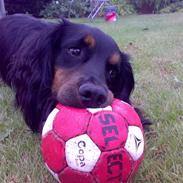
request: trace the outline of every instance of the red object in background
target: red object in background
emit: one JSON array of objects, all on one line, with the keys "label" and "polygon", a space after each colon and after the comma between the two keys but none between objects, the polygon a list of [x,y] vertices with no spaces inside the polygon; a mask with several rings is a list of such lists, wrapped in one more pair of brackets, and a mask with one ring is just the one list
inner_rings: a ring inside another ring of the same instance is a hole
[{"label": "red object in background", "polygon": [[113,22],[117,20],[117,13],[113,11],[111,12],[109,12],[105,14],[105,20],[109,22]]}]

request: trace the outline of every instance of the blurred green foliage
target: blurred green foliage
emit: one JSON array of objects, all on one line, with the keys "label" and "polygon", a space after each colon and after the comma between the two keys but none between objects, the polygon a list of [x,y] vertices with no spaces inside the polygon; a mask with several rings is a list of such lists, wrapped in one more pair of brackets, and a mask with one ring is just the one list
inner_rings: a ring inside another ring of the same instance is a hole
[{"label": "blurred green foliage", "polygon": [[87,16],[90,12],[90,1],[88,0],[79,0],[75,1],[61,0],[53,0],[53,1],[45,6],[45,9],[40,12],[40,15],[45,17],[46,18],[58,18],[62,16],[63,17],[83,17]]}]

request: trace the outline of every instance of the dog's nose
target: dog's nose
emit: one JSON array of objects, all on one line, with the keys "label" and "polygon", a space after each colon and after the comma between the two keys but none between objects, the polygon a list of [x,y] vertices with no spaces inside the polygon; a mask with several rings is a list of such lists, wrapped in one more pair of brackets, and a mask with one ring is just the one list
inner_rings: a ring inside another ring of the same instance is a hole
[{"label": "dog's nose", "polygon": [[79,88],[79,92],[81,99],[82,102],[85,107],[101,107],[103,103],[104,104],[107,100],[107,92],[105,88],[97,85],[95,85],[91,83],[85,83],[87,84],[82,84]]}]

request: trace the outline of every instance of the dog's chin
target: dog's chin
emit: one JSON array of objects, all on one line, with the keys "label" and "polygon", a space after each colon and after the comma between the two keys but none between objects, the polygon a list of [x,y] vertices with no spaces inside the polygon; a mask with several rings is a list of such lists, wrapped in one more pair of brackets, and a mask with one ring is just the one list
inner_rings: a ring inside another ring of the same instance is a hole
[{"label": "dog's chin", "polygon": [[104,108],[110,105],[111,105],[111,104],[113,100],[113,94],[111,93],[109,93],[109,95],[106,102],[105,102],[101,104],[97,104],[91,101],[87,101],[89,102],[85,101],[85,102],[80,99],[82,98],[78,97],[74,97],[74,99],[73,101],[73,97],[67,97],[69,96],[65,97],[67,96],[63,97],[57,97],[57,101],[63,105],[76,108]]},{"label": "dog's chin", "polygon": [[110,103],[108,104],[109,103],[99,104],[92,104],[85,102],[84,102],[82,106],[82,108],[104,108],[110,105]]},{"label": "dog's chin", "polygon": [[101,104],[94,104],[89,102],[75,101],[70,101],[69,99],[69,101],[65,99],[57,99],[57,101],[63,105],[76,108],[104,108],[110,105],[112,103],[105,102],[107,103]]},{"label": "dog's chin", "polygon": [[92,100],[84,100],[81,98],[83,97],[78,94],[77,90],[71,89],[73,90],[69,89],[71,90],[61,90],[57,93],[56,98],[57,101],[63,105],[71,107],[80,108],[104,108],[110,105],[111,105],[112,102],[114,98],[112,91],[108,90],[107,99],[102,103],[97,103]]},{"label": "dog's chin", "polygon": [[80,102],[75,100],[71,100],[71,97],[70,99],[61,97],[57,97],[58,104],[59,103],[63,104],[62,105],[76,108],[85,108],[85,106]]}]

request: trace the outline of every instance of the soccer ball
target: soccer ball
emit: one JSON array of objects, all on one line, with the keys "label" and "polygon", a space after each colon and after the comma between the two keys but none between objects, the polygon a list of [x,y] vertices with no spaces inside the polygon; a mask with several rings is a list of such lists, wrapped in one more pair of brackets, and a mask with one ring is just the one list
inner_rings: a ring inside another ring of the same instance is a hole
[{"label": "soccer ball", "polygon": [[62,104],[58,104],[48,117],[43,128],[41,148],[43,159],[45,164],[48,169],[59,182],[64,183],[125,183],[130,181],[137,171],[139,166],[143,159],[144,147],[143,129],[139,118],[132,106],[122,101],[115,99],[111,105],[105,108],[101,108],[95,109],[96,108],[82,109],[63,106]]}]

